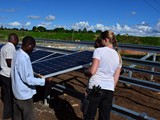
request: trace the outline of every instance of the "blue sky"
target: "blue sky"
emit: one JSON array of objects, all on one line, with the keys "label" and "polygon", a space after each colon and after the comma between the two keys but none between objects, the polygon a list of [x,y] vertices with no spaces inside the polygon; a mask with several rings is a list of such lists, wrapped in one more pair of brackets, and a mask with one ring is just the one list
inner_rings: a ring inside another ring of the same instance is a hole
[{"label": "blue sky", "polygon": [[20,28],[31,29],[35,26],[43,26],[49,29],[53,29],[59,27],[63,27],[66,29],[72,29],[76,30],[80,29],[87,28],[87,30],[94,30],[92,31],[100,30],[104,31],[105,30],[113,30],[117,34],[125,34],[141,36],[160,36],[160,0],[0,0],[0,26],[11,28]]}]

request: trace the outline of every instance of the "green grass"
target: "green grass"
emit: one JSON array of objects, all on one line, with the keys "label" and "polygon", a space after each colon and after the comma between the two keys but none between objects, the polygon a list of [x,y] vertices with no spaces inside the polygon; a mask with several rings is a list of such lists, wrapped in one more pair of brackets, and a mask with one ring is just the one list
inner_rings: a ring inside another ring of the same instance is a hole
[{"label": "green grass", "polygon": [[[9,34],[12,33],[16,33],[19,37],[21,41],[23,37],[26,36],[30,35],[31,36],[35,38],[49,39],[60,40],[75,40],[88,41],[92,41],[96,39],[99,34],[95,33],[65,33],[46,32],[38,32],[28,31],[12,30],[0,30],[0,40],[2,41],[7,40]],[[116,37],[118,41],[118,42],[123,43],[136,44],[149,45],[160,46],[160,37],[143,37],[129,36],[121,35],[117,35]]]}]

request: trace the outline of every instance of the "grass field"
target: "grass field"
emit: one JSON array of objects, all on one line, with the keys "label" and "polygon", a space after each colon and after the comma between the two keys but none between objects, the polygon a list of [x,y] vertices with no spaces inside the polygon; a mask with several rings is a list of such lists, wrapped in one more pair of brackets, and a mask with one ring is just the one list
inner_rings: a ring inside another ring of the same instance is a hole
[{"label": "grass field", "polygon": [[[12,33],[16,33],[19,37],[21,41],[23,37],[26,36],[30,35],[31,36],[35,38],[53,39],[56,40],[73,40],[88,41],[92,41],[96,39],[99,34],[95,33],[65,33],[49,32],[40,32],[28,31],[12,30],[0,30],[0,40],[3,41],[7,40],[9,34]],[[149,45],[160,46],[160,37],[141,37],[135,36],[121,35],[117,34],[119,35],[116,35],[116,37],[118,41],[118,42],[123,43],[136,44]]]}]

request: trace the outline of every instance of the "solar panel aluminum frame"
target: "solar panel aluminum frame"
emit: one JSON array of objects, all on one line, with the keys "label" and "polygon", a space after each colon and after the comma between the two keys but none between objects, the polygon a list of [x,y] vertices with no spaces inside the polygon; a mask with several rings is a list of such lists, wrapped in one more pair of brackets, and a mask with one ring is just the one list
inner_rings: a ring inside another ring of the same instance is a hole
[{"label": "solar panel aluminum frame", "polygon": [[92,63],[88,63],[90,64],[81,65],[74,67],[64,70],[57,72],[46,75],[43,76],[43,78],[46,78],[51,77],[65,73],[76,70],[83,68],[90,65]]},{"label": "solar panel aluminum frame", "polygon": [[53,54],[46,56],[42,58],[39,59],[41,60],[37,59],[39,60],[34,62],[33,60],[32,64],[45,61],[47,60],[51,60],[54,59],[68,55],[69,54],[64,54],[59,56],[47,59],[43,59],[49,57],[55,54],[56,54],[58,53],[53,53]]},{"label": "solar panel aluminum frame", "polygon": [[[46,58],[56,54],[57,53],[53,53],[51,54],[50,54],[41,58],[36,60],[32,62],[32,64],[40,61],[45,59]],[[58,57],[53,57],[56,58]],[[52,58],[51,57],[51,59],[52,59]]]},{"label": "solar panel aluminum frame", "polygon": [[[54,53],[55,52],[45,51],[39,49],[35,49],[32,53],[33,54],[29,54],[31,62],[38,61],[39,59],[43,59],[45,57]],[[38,58],[37,59],[37,57],[38,57]]]}]

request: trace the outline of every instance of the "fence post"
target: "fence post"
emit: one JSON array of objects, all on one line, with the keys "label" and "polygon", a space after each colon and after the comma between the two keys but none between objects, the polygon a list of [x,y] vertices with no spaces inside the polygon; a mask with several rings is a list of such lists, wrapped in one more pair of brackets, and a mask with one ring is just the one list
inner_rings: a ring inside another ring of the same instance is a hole
[{"label": "fence post", "polygon": [[[153,59],[151,59],[155,62],[156,61],[156,57],[157,53],[154,53],[153,55]],[[151,75],[150,78],[151,81],[153,81],[154,75]],[[154,72],[155,68],[153,66],[151,70],[152,71]]]}]

